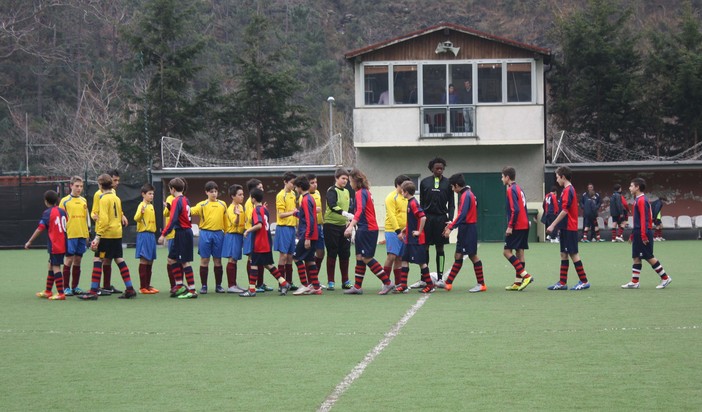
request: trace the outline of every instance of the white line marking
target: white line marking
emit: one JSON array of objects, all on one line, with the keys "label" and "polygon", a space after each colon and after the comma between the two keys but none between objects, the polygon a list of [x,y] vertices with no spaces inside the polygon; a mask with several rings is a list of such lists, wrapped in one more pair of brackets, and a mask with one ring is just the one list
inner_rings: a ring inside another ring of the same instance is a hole
[{"label": "white line marking", "polygon": [[329,412],[338,400],[348,389],[353,383],[357,379],[361,376],[364,371],[381,353],[399,333],[399,332],[426,302],[430,295],[426,294],[418,299],[418,300],[392,328],[385,334],[383,339],[369,352],[366,355],[362,361],[355,366],[352,370],[334,389],[317,410],[319,412]]}]

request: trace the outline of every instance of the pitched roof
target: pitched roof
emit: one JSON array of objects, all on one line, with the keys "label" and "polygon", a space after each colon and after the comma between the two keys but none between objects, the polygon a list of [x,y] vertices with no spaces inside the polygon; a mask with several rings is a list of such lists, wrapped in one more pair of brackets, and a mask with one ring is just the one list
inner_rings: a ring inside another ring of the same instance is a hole
[{"label": "pitched roof", "polygon": [[550,49],[542,48],[513,40],[479,31],[471,28],[451,23],[440,23],[440,24],[416,31],[394,38],[351,51],[345,54],[345,59],[351,59],[369,52],[373,51],[399,43],[437,31],[447,29],[453,30],[485,39],[501,43],[530,51],[547,56],[551,55]]}]

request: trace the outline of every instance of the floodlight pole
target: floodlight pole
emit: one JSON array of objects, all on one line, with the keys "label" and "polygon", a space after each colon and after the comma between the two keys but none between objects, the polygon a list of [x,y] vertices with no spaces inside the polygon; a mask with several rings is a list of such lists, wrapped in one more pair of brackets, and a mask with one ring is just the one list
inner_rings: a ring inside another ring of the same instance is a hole
[{"label": "floodlight pole", "polygon": [[330,157],[330,164],[334,163],[332,146],[333,132],[333,105],[335,101],[334,97],[330,96],[329,96],[327,100],[329,104],[329,139],[330,151],[329,149]]}]

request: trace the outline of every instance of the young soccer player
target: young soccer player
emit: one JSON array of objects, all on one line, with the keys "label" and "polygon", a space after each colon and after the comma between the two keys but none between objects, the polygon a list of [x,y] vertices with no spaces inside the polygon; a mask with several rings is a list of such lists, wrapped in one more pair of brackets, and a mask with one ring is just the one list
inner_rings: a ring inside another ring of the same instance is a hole
[{"label": "young soccer player", "polygon": [[357,227],[355,238],[356,255],[355,282],[354,286],[344,292],[346,294],[363,294],[362,285],[367,265],[381,281],[384,286],[378,294],[385,295],[394,290],[395,285],[390,280],[388,274],[384,272],[382,267],[374,258],[378,235],[378,229],[372,197],[370,191],[370,185],[364,173],[354,168],[349,175],[355,192],[356,206],[356,213],[343,234],[350,239],[353,229]]},{"label": "young soccer player", "polygon": [[321,295],[322,291],[318,276],[318,267],[316,266],[315,257],[316,248],[314,247],[319,236],[319,227],[317,221],[317,207],[313,197],[309,194],[310,186],[309,182],[306,176],[299,176],[294,181],[294,186],[296,191],[300,197],[300,205],[295,215],[299,220],[296,236],[298,240],[294,254],[294,260],[296,264],[300,278],[301,286],[293,295]]},{"label": "young soccer player", "polygon": [[[175,284],[171,289],[171,296],[180,299],[194,299],[198,296],[195,290],[194,275],[191,264],[193,257],[193,235],[190,217],[190,208],[188,199],[184,196],[185,182],[179,178],[174,178],[169,181],[169,191],[174,197],[168,224],[164,227],[158,240],[158,244],[163,244],[167,235],[174,230],[175,235],[169,246],[168,258],[169,270],[173,275]],[[183,286],[183,276],[185,276],[188,287]]]},{"label": "young soccer player", "polygon": [[624,199],[621,194],[621,185],[617,183],[613,188],[613,192],[610,198],[610,213],[612,220],[612,228],[611,230],[612,242],[624,242],[623,235],[625,225],[626,226],[628,218],[628,208]]},{"label": "young soccer player", "polygon": [[124,217],[121,202],[113,189],[113,178],[108,174],[103,174],[98,177],[98,182],[102,193],[99,197],[99,203],[95,237],[91,243],[91,250],[95,251],[90,292],[78,296],[83,300],[97,300],[101,275],[106,262],[114,260],[117,264],[126,287],[124,293],[118,297],[122,299],[128,299],[135,298],[137,294],[133,287],[128,266],[123,258],[122,239],[122,229]]},{"label": "young soccer player", "polygon": [[642,259],[647,261],[660,277],[660,284],[656,286],[656,289],[664,289],[672,282],[672,278],[667,274],[662,265],[654,256],[653,251],[653,240],[652,222],[653,218],[651,207],[645,194],[646,184],[645,180],[639,177],[632,179],[629,187],[629,191],[635,198],[633,218],[634,216],[634,225],[631,236],[629,240],[632,244],[632,256],[633,260],[632,273],[632,280],[620,287],[627,289],[638,289],[640,285],[639,278],[642,267]]},{"label": "young soccer player", "polygon": [[135,256],[139,261],[140,293],[145,294],[154,294],[159,293],[159,290],[153,287],[151,283],[153,263],[156,258],[156,218],[154,208],[152,203],[154,196],[154,187],[147,183],[142,186],[141,191],[142,201],[138,206],[135,214],[134,219],[137,224],[137,232]]},{"label": "young soccer player", "polygon": [[651,209],[653,218],[654,234],[654,241],[665,241],[665,238],[663,238],[663,227],[661,218],[662,216],[662,207],[666,204],[667,200],[667,196],[659,196],[659,198],[651,202]]},{"label": "young soccer player", "polygon": [[[310,184],[309,192],[315,201],[317,212],[318,238],[314,246],[315,250],[315,263],[318,269],[321,270],[321,264],[323,261],[325,254],[325,245],[323,231],[323,227],[324,219],[323,219],[321,195],[318,189],[318,183],[316,175],[309,172],[306,176]],[[335,289],[335,282],[330,283],[327,288],[332,291]]]},{"label": "young soccer player", "polygon": [[448,291],[452,290],[452,285],[463,264],[463,258],[467,255],[472,262],[477,282],[475,286],[468,291],[472,293],[483,292],[487,290],[484,279],[482,262],[477,254],[478,243],[477,240],[477,200],[470,188],[466,186],[465,180],[462,174],[458,173],[453,175],[449,178],[449,183],[453,191],[458,194],[459,198],[458,214],[454,220],[448,224],[444,231],[443,235],[448,238],[452,230],[458,227],[458,236],[453,264],[444,289]]},{"label": "young soccer player", "polygon": [[560,228],[560,254],[561,260],[559,281],[552,285],[547,287],[548,290],[567,290],[567,279],[569,267],[569,258],[572,260],[579,278],[579,282],[570,290],[584,290],[591,287],[578,252],[578,204],[574,187],[571,183],[572,175],[571,169],[565,166],[557,167],[555,174],[557,182],[563,189],[561,196],[561,210],[556,218],[547,229],[547,232],[553,233],[562,221]]},{"label": "young soccer player", "polygon": [[350,248],[351,242],[349,237],[346,237],[344,233],[349,220],[354,216],[349,212],[351,205],[351,198],[349,190],[346,188],[349,182],[349,174],[347,170],[340,168],[335,171],[335,184],[326,191],[326,210],[324,216],[323,232],[327,251],[327,261],[326,265],[328,282],[334,285],[335,281],[335,268],[338,257],[343,289],[350,289],[351,285],[348,274],[350,254]]},{"label": "young soccer player", "polygon": [[525,270],[525,250],[528,249],[528,240],[529,224],[526,211],[526,197],[520,186],[515,182],[516,176],[516,170],[512,167],[503,167],[501,180],[506,187],[506,207],[508,223],[505,233],[504,256],[515,269],[515,280],[513,284],[506,287],[506,290],[515,291],[522,291],[533,281],[533,277]]},{"label": "young soccer player", "polygon": [[[258,179],[253,178],[247,181],[247,189],[249,193],[249,197],[245,203],[244,209],[245,219],[245,230],[251,229],[252,224],[252,218],[254,209],[253,200],[251,193],[253,189],[257,188],[263,192],[263,183]],[[251,237],[244,237],[243,252],[248,257],[247,262],[247,273],[251,273],[251,259],[250,255],[252,251],[253,246]],[[264,267],[260,266],[256,269],[259,276],[256,285],[256,292],[261,293],[274,290],[263,283],[263,273]],[[292,285],[290,290],[295,290],[298,288]],[[290,270],[290,275],[292,278],[292,267]]]},{"label": "young soccer player", "polygon": [[[103,282],[103,287],[100,291],[100,295],[106,295],[123,293],[119,290],[118,290],[112,285],[111,280],[112,268],[111,264],[113,259],[109,258],[103,261],[104,265],[102,270]],[[99,208],[100,204],[99,200],[102,195],[101,189],[98,189],[94,195],[93,199],[93,203],[91,211],[91,216],[96,223],[99,215]],[[113,181],[112,190],[115,195],[120,182],[120,176],[118,171],[113,169],[107,172],[106,174],[110,175]],[[126,216],[122,215],[121,218],[121,223],[124,228],[129,224]]]},{"label": "young soccer player", "polygon": [[424,293],[434,293],[435,287],[427,264],[426,241],[424,228],[427,220],[426,216],[419,203],[414,196],[416,189],[414,183],[408,180],[401,183],[400,188],[402,196],[407,200],[406,218],[404,228],[398,236],[400,240],[404,242],[404,248],[401,260],[401,275],[399,285],[395,287],[394,293],[405,293],[409,291],[407,284],[407,280],[409,272],[409,263],[420,265],[421,279],[427,285],[419,292]]},{"label": "young soccer player", "polygon": [[277,215],[276,220],[277,224],[275,234],[273,241],[273,250],[279,252],[278,268],[280,272],[284,274],[288,282],[292,284],[293,262],[293,254],[295,251],[295,235],[297,223],[297,219],[295,215],[297,208],[297,200],[294,185],[294,181],[297,176],[291,172],[286,172],[283,176],[283,180],[284,186],[276,196],[276,209]]},{"label": "young soccer player", "polygon": [[250,255],[251,263],[248,274],[249,278],[249,289],[238,295],[242,297],[252,297],[256,296],[257,290],[256,284],[259,277],[259,267],[264,266],[276,278],[280,286],[280,295],[286,295],[291,285],[285,280],[285,276],[277,269],[274,263],[271,247],[272,243],[269,222],[269,214],[267,208],[262,204],[263,200],[263,191],[257,188],[253,188],[250,193],[253,208],[252,215],[251,227],[244,232],[244,238],[251,238],[251,251]]},{"label": "young soccer player", "polygon": [[587,191],[582,194],[580,203],[583,211],[583,231],[582,242],[589,242],[588,233],[591,229],[593,231],[592,238],[592,242],[599,242],[603,241],[600,235],[600,231],[597,219],[600,205],[601,205],[601,198],[599,193],[595,192],[593,183],[589,183],[587,187]]},{"label": "young soccer player", "polygon": [[[560,210],[559,202],[557,194],[557,186],[553,185],[549,193],[547,193],[542,204],[543,210],[541,221],[547,228],[555,219]],[[546,239],[548,242],[555,243],[559,242],[557,230],[555,234],[546,234]]]},{"label": "young soccer player", "polygon": [[200,202],[190,209],[191,216],[197,216],[200,218],[199,225],[200,230],[198,246],[198,253],[200,257],[200,264],[201,294],[207,294],[208,290],[208,268],[211,257],[214,262],[214,269],[216,289],[216,293],[225,293],[222,283],[223,279],[222,254],[222,246],[224,238],[224,232],[227,227],[227,205],[222,201],[218,199],[218,185],[213,181],[208,181],[205,185],[206,200]]},{"label": "young soccer player", "polygon": [[69,296],[81,294],[85,292],[78,286],[80,278],[82,257],[87,249],[89,233],[89,222],[87,200],[81,196],[84,185],[83,179],[77,176],[70,178],[70,185],[71,193],[60,200],[59,207],[66,211],[68,219],[66,225],[68,240],[67,248],[63,270],[63,281],[65,294]]},{"label": "young soccer player", "polygon": [[[32,243],[42,231],[47,230],[48,234],[47,250],[49,255],[48,271],[45,290],[37,293],[36,296],[42,298],[47,298],[51,300],[65,300],[63,276],[60,269],[60,265],[64,262],[64,256],[67,250],[66,219],[67,215],[65,211],[58,207],[58,194],[52,190],[44,192],[44,203],[47,208],[43,213],[37,228],[29,239],[25,244],[25,249],[29,249]],[[57,294],[52,293],[54,283],[56,284]]]},{"label": "young soccer player", "polygon": [[245,290],[239,287],[237,283],[237,262],[242,259],[243,235],[245,229],[244,218],[244,191],[241,185],[235,184],[229,187],[228,192],[231,198],[231,203],[227,210],[227,217],[228,221],[227,230],[225,234],[222,250],[222,257],[228,258],[226,270],[228,285],[227,293],[243,293]]},{"label": "young soccer player", "polygon": [[[388,274],[393,273],[396,286],[401,284],[402,270],[402,261],[404,242],[398,237],[404,228],[407,222],[407,199],[403,196],[401,184],[411,180],[405,175],[400,175],[395,178],[395,189],[388,194],[385,199],[386,214],[385,225],[385,236],[387,256],[383,269]],[[422,260],[426,261],[426,258]]]}]

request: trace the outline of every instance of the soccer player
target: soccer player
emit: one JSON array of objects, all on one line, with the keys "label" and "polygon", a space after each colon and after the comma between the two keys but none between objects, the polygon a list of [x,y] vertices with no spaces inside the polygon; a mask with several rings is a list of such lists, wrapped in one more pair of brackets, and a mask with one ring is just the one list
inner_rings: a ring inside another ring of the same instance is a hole
[{"label": "soccer player", "polygon": [[99,200],[97,222],[95,230],[96,235],[91,244],[91,250],[95,251],[90,292],[78,296],[83,300],[97,300],[101,275],[106,262],[115,260],[126,288],[123,294],[118,297],[122,299],[128,299],[135,298],[137,294],[133,287],[128,266],[123,258],[122,239],[122,230],[124,218],[121,202],[115,193],[113,186],[113,177],[108,174],[103,174],[98,177],[101,193]]},{"label": "soccer player", "polygon": [[[111,283],[112,263],[112,259],[108,258],[103,261],[104,265],[102,270],[103,280],[103,288],[99,290],[101,295],[106,295],[122,293],[122,291],[116,289]],[[102,191],[98,188],[93,197],[93,202],[91,212],[91,216],[96,223],[99,215],[99,208],[100,204],[99,200],[102,195]],[[113,181],[112,190],[115,195],[120,182],[120,176],[118,170],[109,170],[106,174],[110,175]],[[123,214],[121,217],[121,223],[125,228],[128,224],[128,220]]]},{"label": "soccer player", "polygon": [[533,277],[525,270],[525,250],[528,249],[528,241],[529,223],[526,211],[526,198],[524,193],[520,186],[515,182],[516,176],[516,170],[512,167],[503,167],[501,180],[506,187],[506,207],[508,223],[505,233],[504,256],[515,269],[515,280],[513,284],[506,287],[506,290],[515,291],[522,291],[533,281]]},{"label": "soccer player", "polygon": [[293,295],[321,295],[322,291],[318,276],[318,268],[315,261],[316,248],[314,247],[319,237],[319,226],[317,222],[317,206],[313,197],[309,194],[310,186],[307,176],[299,176],[294,181],[294,186],[296,191],[300,197],[300,205],[296,212],[295,216],[299,219],[296,236],[298,240],[294,254],[294,260],[296,264],[300,278],[301,286]]},{"label": "soccer player", "polygon": [[[553,185],[549,193],[547,193],[542,204],[543,210],[541,221],[546,227],[550,226],[560,211],[559,200],[557,194],[557,186]],[[546,235],[546,240],[552,243],[559,242],[558,233]]]},{"label": "soccer player", "polygon": [[199,225],[200,230],[198,246],[198,253],[200,257],[200,277],[202,286],[200,292],[202,294],[207,294],[208,290],[208,268],[211,257],[214,262],[214,270],[216,286],[216,293],[225,293],[222,283],[223,278],[222,255],[222,246],[224,238],[224,231],[227,227],[227,217],[226,219],[227,206],[224,202],[218,199],[218,185],[213,181],[208,181],[205,185],[206,200],[200,202],[190,209],[191,216],[197,216],[200,218]]},{"label": "soccer player", "polygon": [[222,257],[228,257],[228,262],[226,268],[228,286],[227,293],[243,293],[245,290],[239,287],[237,283],[237,262],[242,259],[243,237],[244,229],[244,191],[241,185],[235,184],[229,187],[228,192],[231,198],[231,203],[227,210],[227,214],[228,224],[224,239],[222,250]]},{"label": "soccer player", "polygon": [[612,227],[611,231],[612,235],[612,242],[624,242],[623,235],[625,225],[626,226],[628,218],[628,208],[624,199],[621,194],[621,185],[617,183],[613,188],[613,192],[610,198],[610,213],[612,220]]},{"label": "soccer player", "polygon": [[654,234],[654,241],[666,241],[663,237],[663,228],[661,219],[663,206],[667,203],[667,196],[659,196],[659,198],[651,202],[651,209],[653,218]]},{"label": "soccer player", "polygon": [[552,233],[560,223],[560,254],[561,260],[559,281],[552,285],[547,287],[548,290],[568,290],[567,281],[569,266],[569,258],[572,260],[579,278],[579,282],[570,290],[584,290],[591,287],[578,252],[578,204],[574,187],[571,183],[572,175],[571,169],[565,166],[561,166],[557,168],[555,173],[557,182],[563,189],[561,196],[561,210],[556,218],[547,229],[547,232]]},{"label": "soccer player", "polygon": [[135,256],[139,261],[140,293],[145,294],[154,294],[159,293],[159,290],[151,286],[153,263],[156,258],[156,220],[155,211],[152,203],[154,196],[154,187],[147,183],[142,186],[141,191],[142,201],[138,206],[135,214],[134,219],[137,224],[137,232]]},{"label": "soccer player", "polygon": [[[259,179],[251,178],[247,183],[247,189],[249,193],[249,197],[245,203],[244,209],[245,219],[245,230],[251,229],[252,224],[252,219],[254,208],[253,199],[251,195],[252,190],[257,188],[263,192],[263,184]],[[243,253],[248,256],[247,263],[247,273],[251,273],[251,259],[250,255],[252,251],[253,246],[251,237],[244,237],[243,246]],[[256,285],[256,292],[261,293],[274,290],[263,283],[263,273],[264,267],[260,266],[256,269],[259,276]],[[292,285],[290,290],[295,290],[298,288]],[[292,270],[291,268],[290,276],[292,276]]]},{"label": "soccer player", "polygon": [[297,176],[291,172],[286,172],[283,176],[283,180],[284,186],[276,196],[276,210],[277,214],[276,218],[277,224],[275,234],[273,241],[273,250],[279,252],[278,270],[285,275],[287,282],[292,283],[293,265],[293,255],[296,246],[295,242],[295,238],[297,219],[295,215],[297,208],[297,203],[294,185],[294,181]]},{"label": "soccer player", "polygon": [[645,195],[646,183],[644,179],[639,177],[632,179],[629,187],[629,191],[635,198],[633,218],[634,216],[634,226],[629,240],[632,244],[632,256],[633,260],[632,273],[632,280],[621,287],[625,289],[638,289],[640,285],[639,278],[642,267],[642,259],[646,260],[660,277],[660,284],[656,286],[656,289],[664,289],[672,282],[672,278],[667,274],[662,265],[654,256],[653,251],[653,238],[652,223],[653,217],[650,205]]},{"label": "soccer player", "polygon": [[[406,181],[410,181],[409,177],[405,175],[400,175],[395,178],[395,189],[388,194],[385,199],[386,214],[385,225],[385,236],[387,256],[383,269],[388,275],[393,272],[396,285],[400,285],[402,274],[402,261],[404,242],[398,237],[404,228],[407,222],[407,198],[404,197],[401,186]],[[426,257],[422,260],[426,262]]]},{"label": "soccer player", "polygon": [[600,236],[600,231],[597,220],[600,204],[601,206],[601,198],[599,193],[595,192],[593,184],[589,183],[587,187],[587,191],[582,194],[580,203],[583,210],[583,231],[582,242],[589,242],[588,235],[589,229],[594,231],[592,241],[600,242],[604,240]]},{"label": "soccer player", "polygon": [[[171,289],[171,296],[180,299],[193,299],[198,297],[195,288],[194,275],[191,264],[193,257],[193,235],[190,214],[190,207],[188,199],[184,196],[185,182],[180,178],[174,178],[169,181],[168,187],[173,199],[169,221],[162,231],[157,243],[163,244],[168,234],[174,230],[175,235],[169,246],[168,258],[169,270],[173,275],[175,284]],[[188,286],[184,287],[183,280],[184,275]]]},{"label": "soccer player", "polygon": [[[427,217],[425,229],[427,240],[427,254],[431,245],[435,245],[436,251],[437,287],[443,288],[445,284],[442,278],[444,271],[445,260],[444,245],[448,243],[448,239],[443,236],[443,232],[446,226],[454,215],[455,206],[453,193],[447,179],[443,174],[447,164],[443,158],[437,157],[428,162],[428,167],[432,175],[421,180],[420,185],[420,205],[425,212]],[[430,258],[427,256],[427,264]]]},{"label": "soccer player", "polygon": [[[42,298],[47,298],[51,300],[65,300],[63,276],[60,269],[60,265],[64,262],[64,258],[67,248],[66,221],[67,214],[64,210],[58,207],[58,194],[52,190],[44,192],[44,202],[47,209],[43,212],[37,228],[25,244],[24,248],[28,249],[36,238],[42,231],[47,230],[48,234],[47,250],[49,255],[48,271],[45,290],[37,293],[36,296]],[[57,292],[56,296],[52,293],[54,283],[56,284]]]},{"label": "soccer player", "polygon": [[[164,203],[163,215],[164,219],[163,226],[165,227],[168,223],[170,216],[170,211],[174,197],[173,195],[169,194],[166,199]],[[170,287],[172,289],[175,285],[175,280],[171,265],[167,263],[167,274],[169,279]],[[166,250],[170,250],[170,245],[175,235],[175,231],[171,231],[165,238],[165,242]]]},{"label": "soccer player", "polygon": [[271,236],[269,222],[269,214],[267,208],[262,204],[263,200],[263,191],[257,188],[253,188],[250,193],[253,208],[252,215],[251,227],[244,232],[244,239],[251,237],[251,251],[250,255],[251,263],[248,273],[249,279],[249,289],[238,295],[242,297],[252,297],[256,296],[257,290],[256,284],[259,277],[259,267],[264,266],[276,278],[280,286],[280,295],[286,295],[291,285],[285,280],[285,276],[275,267],[271,247]]},{"label": "soccer player", "polygon": [[[68,241],[63,270],[63,279],[64,291],[67,296],[78,295],[84,293],[82,289],[78,287],[80,279],[82,257],[87,249],[89,233],[89,222],[87,200],[81,195],[83,190],[84,184],[83,179],[77,176],[70,178],[70,185],[71,193],[60,200],[59,207],[65,211],[68,219],[66,225]],[[71,283],[71,274],[73,277]]]},{"label": "soccer player", "polygon": [[388,275],[374,257],[377,244],[378,230],[373,201],[370,191],[370,186],[366,176],[359,170],[354,168],[349,175],[355,192],[356,206],[356,212],[344,233],[350,239],[353,229],[357,227],[355,238],[356,255],[355,282],[354,286],[343,292],[347,294],[363,294],[362,285],[367,265],[381,281],[384,286],[378,294],[385,295],[394,289],[395,285],[390,280]]},{"label": "soccer player", "polygon": [[[318,183],[316,175],[309,172],[306,176],[310,184],[309,192],[315,201],[317,213],[318,234],[318,238],[314,245],[315,249],[315,263],[318,269],[321,270],[321,264],[323,261],[325,254],[325,246],[323,228],[324,219],[323,219],[321,195],[318,189]],[[330,286],[328,282],[328,290],[334,290],[335,286],[333,281]]]},{"label": "soccer player", "polygon": [[351,205],[351,198],[349,190],[345,187],[349,184],[349,174],[347,170],[340,168],[335,171],[335,184],[326,191],[326,210],[324,215],[323,234],[327,251],[327,261],[326,265],[328,282],[334,285],[335,279],[335,269],[337,258],[338,257],[343,289],[350,289],[351,285],[348,274],[350,254],[350,247],[351,243],[350,238],[345,236],[345,230],[349,220],[354,216],[349,212]]},{"label": "soccer player", "polygon": [[427,256],[425,243],[426,239],[424,228],[426,221],[426,215],[419,205],[419,203],[414,196],[416,189],[414,183],[408,180],[403,182],[400,186],[403,197],[407,200],[407,204],[405,226],[399,235],[399,239],[404,242],[404,248],[401,260],[401,273],[400,284],[395,288],[394,293],[403,293],[408,292],[407,284],[407,280],[409,272],[409,263],[420,265],[421,279],[426,285],[419,293],[433,293],[435,289],[426,260]]},{"label": "soccer player", "polygon": [[458,194],[459,198],[458,214],[454,220],[448,224],[443,233],[444,237],[448,238],[452,230],[458,227],[458,235],[454,260],[450,273],[446,282],[445,290],[451,291],[453,283],[463,264],[464,256],[467,255],[473,264],[474,272],[478,283],[468,291],[472,293],[483,292],[487,290],[484,279],[482,262],[477,254],[478,243],[477,240],[477,200],[470,188],[466,185],[465,180],[462,174],[458,173],[453,175],[449,179],[449,183],[453,191]]}]

